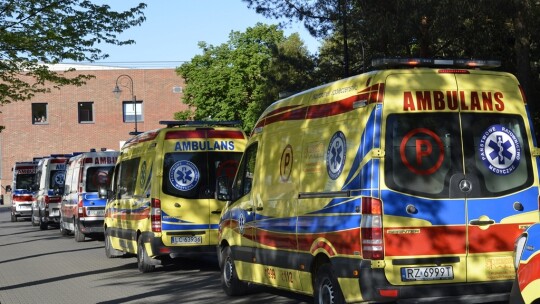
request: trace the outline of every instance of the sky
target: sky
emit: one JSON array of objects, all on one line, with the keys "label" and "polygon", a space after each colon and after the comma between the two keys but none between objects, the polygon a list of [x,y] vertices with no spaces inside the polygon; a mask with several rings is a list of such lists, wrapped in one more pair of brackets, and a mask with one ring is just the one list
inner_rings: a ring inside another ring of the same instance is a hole
[{"label": "sky", "polygon": [[[202,50],[198,48],[198,42],[202,41],[215,46],[228,42],[231,31],[238,31],[243,32],[249,27],[253,27],[258,22],[269,24],[278,24],[276,19],[268,19],[256,13],[254,9],[249,9],[246,3],[239,0],[130,0],[116,1],[94,0],[97,4],[107,3],[115,11],[126,10],[142,1],[148,5],[144,11],[147,20],[140,26],[130,28],[120,35],[120,39],[132,39],[136,41],[134,45],[120,46],[103,44],[100,48],[111,56],[105,60],[100,61],[97,63],[116,65],[121,64],[130,65],[159,64],[159,62],[175,62],[174,66],[178,66],[182,62],[189,61],[196,55],[202,54]],[[297,31],[311,53],[315,53],[320,45],[317,39],[310,36],[301,23],[295,23],[287,28],[283,29],[286,37]]]}]

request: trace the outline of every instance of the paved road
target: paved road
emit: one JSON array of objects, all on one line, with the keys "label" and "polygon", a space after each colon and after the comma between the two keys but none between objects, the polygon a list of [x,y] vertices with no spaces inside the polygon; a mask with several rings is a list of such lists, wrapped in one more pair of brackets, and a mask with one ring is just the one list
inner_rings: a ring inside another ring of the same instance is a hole
[{"label": "paved road", "polygon": [[155,272],[147,274],[138,273],[135,258],[126,258],[106,259],[102,241],[89,239],[79,244],[71,237],[62,236],[57,228],[43,231],[31,225],[29,221],[10,222],[9,209],[5,205],[0,207],[0,304],[39,304],[132,303],[260,303],[312,303],[310,298],[268,289],[244,297],[234,298],[227,297],[221,290],[217,262],[213,259],[188,260],[184,263],[169,267],[158,267]]}]

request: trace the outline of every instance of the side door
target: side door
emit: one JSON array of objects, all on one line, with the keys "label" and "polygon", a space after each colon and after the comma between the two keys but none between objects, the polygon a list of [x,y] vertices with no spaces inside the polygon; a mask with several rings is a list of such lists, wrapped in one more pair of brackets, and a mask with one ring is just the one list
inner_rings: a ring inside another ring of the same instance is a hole
[{"label": "side door", "polygon": [[255,268],[254,277],[255,281],[274,286],[278,286],[291,290],[301,290],[298,265],[297,218],[298,183],[300,179],[299,168],[294,168],[295,157],[300,159],[302,146],[298,134],[301,129],[295,128],[298,132],[292,132],[288,131],[282,132],[263,133],[263,142],[270,143],[259,148],[258,163],[265,164],[256,168],[257,176],[261,177],[260,188],[255,188],[254,205],[255,219],[254,228],[255,226],[256,259],[258,263],[264,266]]},{"label": "side door", "polygon": [[256,261],[255,254],[256,245],[255,238],[256,229],[255,225],[256,215],[256,210],[255,201],[258,194],[254,190],[258,177],[255,173],[257,164],[257,155],[259,147],[259,142],[253,142],[245,151],[239,166],[238,171],[232,186],[232,202],[229,211],[231,227],[233,231],[233,236],[229,241],[237,272],[241,280],[246,280],[250,281],[254,280],[252,263]]}]

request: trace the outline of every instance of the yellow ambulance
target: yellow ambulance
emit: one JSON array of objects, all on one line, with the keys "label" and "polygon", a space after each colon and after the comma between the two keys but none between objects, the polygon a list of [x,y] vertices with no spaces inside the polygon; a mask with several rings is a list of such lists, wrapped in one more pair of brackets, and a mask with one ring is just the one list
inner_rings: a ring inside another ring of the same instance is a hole
[{"label": "yellow ambulance", "polygon": [[532,223],[539,220],[538,155],[524,94],[516,78],[510,74],[487,69],[497,62],[485,61],[411,59],[380,59],[373,62],[375,70],[315,88],[275,102],[264,111],[253,130],[231,189],[227,188],[225,177],[218,180],[220,196],[230,199],[220,219],[218,252],[224,291],[230,295],[242,295],[248,282],[276,287],[313,296],[316,303],[428,301],[434,303],[441,301],[476,303],[507,300],[515,276],[512,257],[514,240]]},{"label": "yellow ambulance", "polygon": [[[156,265],[163,265],[172,258],[209,253],[215,255],[218,222],[224,203],[215,198],[216,177],[227,176],[233,178],[246,143],[246,134],[236,126],[240,123],[235,121],[222,122],[212,121],[161,121],[166,127],[140,134],[130,139],[123,145],[113,172],[111,187],[106,193],[108,199],[105,209],[104,230],[105,250],[108,258],[128,253],[137,255],[138,269],[142,272],[154,271]],[[101,195],[105,196],[104,189],[100,189]]]}]

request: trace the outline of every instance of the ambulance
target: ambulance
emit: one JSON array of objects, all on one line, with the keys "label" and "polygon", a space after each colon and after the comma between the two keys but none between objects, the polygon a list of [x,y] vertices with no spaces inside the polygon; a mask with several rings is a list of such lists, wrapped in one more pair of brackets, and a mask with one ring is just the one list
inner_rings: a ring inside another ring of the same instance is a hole
[{"label": "ambulance", "polygon": [[50,225],[58,227],[60,216],[60,207],[62,194],[64,187],[66,165],[72,154],[51,154],[50,156],[40,159],[37,165],[35,178],[32,187],[35,196],[35,200],[32,204],[32,212],[31,221],[33,226],[39,226],[40,230],[47,230]]},{"label": "ambulance", "polygon": [[540,303],[540,223],[536,223],[528,228],[516,241],[515,246],[515,254],[514,259],[516,271],[516,278],[512,287],[510,302],[512,304],[521,304],[525,303],[529,304],[534,303]]},{"label": "ambulance", "polygon": [[103,237],[103,231],[104,213],[106,200],[99,197],[98,191],[100,186],[105,187],[109,185],[113,169],[116,163],[119,152],[109,150],[102,148],[100,152],[93,148],[88,152],[80,153],[70,158],[67,165],[65,182],[60,211],[60,230],[61,234],[66,235],[73,233],[76,242],[80,242],[84,241],[86,237]]},{"label": "ambulance", "polygon": [[13,179],[11,189],[11,200],[12,204],[11,211],[11,222],[17,222],[19,218],[24,219],[31,219],[32,202],[34,198],[32,191],[30,190],[36,171],[37,162],[33,161],[25,161],[23,162],[16,162],[12,168],[13,174]]},{"label": "ambulance", "polygon": [[489,70],[498,63],[493,61],[410,59],[380,59],[373,62],[373,71],[320,86],[275,102],[264,111],[253,130],[231,189],[223,177],[218,180],[220,197],[229,199],[220,219],[218,252],[224,290],[229,296],[242,294],[249,283],[266,285],[313,296],[316,303],[393,302],[476,302],[507,301],[515,275],[512,258],[514,241],[527,227],[539,219],[538,154],[524,93],[516,78],[510,74]]},{"label": "ambulance", "polygon": [[215,187],[217,176],[227,176],[232,180],[246,143],[246,134],[236,126],[241,122],[233,121],[162,121],[163,128],[145,132],[129,139],[122,147],[113,173],[111,188],[106,192],[108,199],[105,209],[104,234],[106,257],[114,257],[125,253],[136,255],[139,272],[152,272],[156,265],[165,265],[178,257],[210,254],[215,257],[217,241],[217,230],[219,219],[224,203],[216,199]]}]

